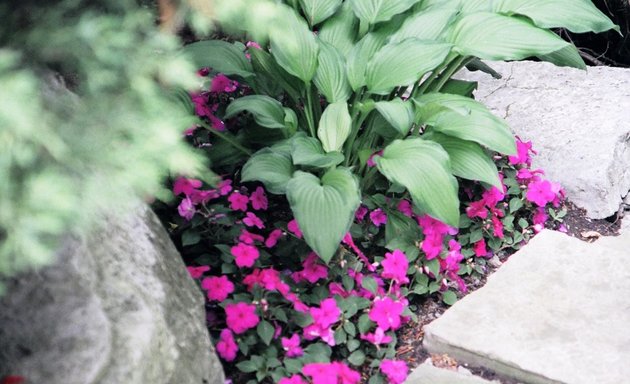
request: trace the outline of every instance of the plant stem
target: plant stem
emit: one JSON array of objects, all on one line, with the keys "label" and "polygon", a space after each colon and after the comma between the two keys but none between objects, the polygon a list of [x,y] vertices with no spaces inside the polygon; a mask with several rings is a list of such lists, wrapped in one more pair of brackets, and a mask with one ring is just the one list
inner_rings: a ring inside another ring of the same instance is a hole
[{"label": "plant stem", "polygon": [[250,156],[254,153],[252,151],[246,148],[239,143],[228,135],[225,134],[211,127],[206,123],[202,121],[197,122],[201,125],[212,134],[218,137],[231,145],[235,148],[247,155]]},{"label": "plant stem", "polygon": [[316,137],[315,125],[313,115],[313,103],[311,91],[311,84],[307,82],[306,87],[306,95],[307,103],[304,107],[304,109],[310,133],[312,137]]},{"label": "plant stem", "polygon": [[440,74],[440,77],[437,84],[431,89],[436,92],[439,92],[447,81],[450,80],[451,76],[455,73],[462,68],[469,59],[468,57],[462,56],[449,63],[448,67]]}]

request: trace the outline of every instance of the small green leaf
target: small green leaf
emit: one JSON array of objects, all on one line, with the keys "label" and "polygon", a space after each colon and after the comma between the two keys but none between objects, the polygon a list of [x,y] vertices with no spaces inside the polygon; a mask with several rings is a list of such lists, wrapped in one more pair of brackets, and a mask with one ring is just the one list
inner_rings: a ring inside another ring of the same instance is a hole
[{"label": "small green leaf", "polygon": [[[236,364],[236,367],[242,372],[248,373],[252,373],[258,371],[260,367],[260,360],[258,359],[263,359],[259,356],[252,356],[252,360],[247,360]],[[255,360],[254,359],[254,358],[259,358]]]},{"label": "small green leaf", "polygon": [[340,101],[346,102],[351,94],[351,89],[347,79],[346,70],[346,65],[344,56],[333,46],[324,42],[320,41],[320,46],[318,63],[319,63],[314,79],[314,83],[329,103],[334,103]]},{"label": "small green leaf", "polygon": [[364,314],[359,317],[357,326],[360,334],[364,334],[368,332],[374,323],[370,320],[368,314]]},{"label": "small green leaf", "polygon": [[182,233],[182,246],[188,246],[198,244],[201,238],[199,234],[196,230],[188,230]]},{"label": "small green leaf", "polygon": [[453,291],[447,290],[442,295],[442,301],[446,304],[450,306],[454,304],[457,300],[457,296],[456,295]]},{"label": "small green leaf", "polygon": [[252,113],[257,124],[269,128],[285,128],[285,112],[282,105],[276,100],[268,96],[260,95],[249,95],[237,99],[228,105],[224,118],[227,119],[245,111]]},{"label": "small green leaf", "polygon": [[230,43],[220,40],[209,40],[192,43],[185,46],[182,50],[183,53],[191,58],[197,68],[202,68],[209,67],[218,72],[228,75],[236,75],[244,77],[249,77],[253,75],[253,71],[250,63],[245,56],[243,50]]},{"label": "small green leaf", "polygon": [[268,148],[263,148],[252,156],[243,167],[241,181],[258,181],[262,182],[270,193],[279,194],[284,194],[293,173],[293,167],[290,157],[276,152]]},{"label": "small green leaf", "polygon": [[433,259],[431,260],[426,262],[426,266],[429,270],[434,276],[438,276],[439,274],[440,268],[440,264],[438,259]]},{"label": "small green leaf", "polygon": [[319,168],[329,168],[339,164],[344,160],[344,156],[338,152],[324,152],[321,143],[318,139],[307,136],[302,133],[294,136],[291,143],[291,155],[293,160],[293,164],[311,166]]},{"label": "small green leaf", "polygon": [[361,366],[365,361],[365,357],[366,359],[365,353],[360,349],[358,349],[353,352],[352,352],[348,358],[348,362],[355,366]]},{"label": "small green leaf", "polygon": [[346,346],[347,347],[349,352],[355,351],[360,345],[360,341],[355,339],[350,339],[352,340],[349,340]]},{"label": "small green leaf", "polygon": [[257,328],[257,332],[262,341],[266,344],[269,345],[273,337],[274,331],[274,327],[268,322],[264,320],[258,324]]},{"label": "small green leaf", "polygon": [[326,152],[341,151],[344,143],[350,133],[352,121],[348,109],[348,104],[344,101],[329,104],[324,111],[321,117],[318,128],[317,135],[322,143],[323,148]]},{"label": "small green leaf", "polygon": [[301,372],[303,366],[302,362],[298,359],[294,359],[286,358],[282,361],[288,373],[292,373],[293,374]]},{"label": "small green leaf", "polygon": [[374,294],[376,294],[378,287],[376,280],[372,277],[367,276],[362,279],[361,284],[363,288]]},{"label": "small green leaf", "polygon": [[310,25],[313,26],[325,20],[334,14],[341,5],[343,0],[300,0],[300,4],[303,11]]},{"label": "small green leaf", "polygon": [[510,213],[513,213],[517,211],[523,206],[523,202],[520,198],[516,197],[513,197],[509,202],[509,209]]},{"label": "small green leaf", "polygon": [[478,88],[478,82],[473,82],[455,79],[451,79],[445,83],[445,84],[440,90],[441,93],[454,94],[471,98],[473,97],[473,92]]},{"label": "small green leaf", "polygon": [[353,10],[357,17],[367,23],[372,24],[389,20],[394,16],[403,12],[404,12],[420,1],[421,0],[348,0],[353,9]]},{"label": "small green leaf", "polygon": [[375,107],[378,111],[387,121],[392,126],[401,134],[406,135],[409,131],[413,123],[415,117],[413,104],[408,101],[404,101],[398,97],[390,101],[380,101],[375,103]]},{"label": "small green leaf", "polygon": [[348,321],[343,324],[343,328],[349,336],[353,337],[356,336],[356,328],[354,324],[352,322]]}]

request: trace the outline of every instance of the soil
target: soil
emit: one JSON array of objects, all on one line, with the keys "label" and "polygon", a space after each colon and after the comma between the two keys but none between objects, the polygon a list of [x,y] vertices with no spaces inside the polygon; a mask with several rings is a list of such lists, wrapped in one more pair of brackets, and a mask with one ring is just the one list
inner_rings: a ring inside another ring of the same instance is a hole
[{"label": "soil", "polygon": [[[439,298],[429,297],[422,302],[418,304],[415,312],[418,318],[416,322],[408,322],[399,332],[397,354],[397,358],[406,361],[411,370],[430,358],[433,365],[441,368],[453,370],[467,370],[478,376],[488,380],[495,380],[502,384],[519,384],[519,382],[499,375],[494,372],[482,367],[473,367],[466,364],[461,364],[448,355],[442,355],[430,354],[423,346],[424,326],[441,316],[449,308]],[[601,236],[619,236],[620,221],[617,216],[599,220],[587,218],[585,211],[568,201],[564,203],[567,213],[563,220],[568,235],[591,243]],[[510,257],[506,254],[495,256],[488,264],[489,270],[485,276],[470,276],[465,279],[468,287],[468,294],[482,287],[485,283],[488,276],[498,269],[503,262]]]}]

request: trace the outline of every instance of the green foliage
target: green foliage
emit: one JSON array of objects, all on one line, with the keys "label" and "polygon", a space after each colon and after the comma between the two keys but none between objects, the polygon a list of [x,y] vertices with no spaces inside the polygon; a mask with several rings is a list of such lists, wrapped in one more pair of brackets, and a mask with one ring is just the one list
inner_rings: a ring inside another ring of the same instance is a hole
[{"label": "green foliage", "polygon": [[[474,84],[451,82],[451,75],[469,63],[493,72],[478,59],[515,60],[536,56],[560,65],[584,66],[575,48],[547,28],[562,27],[581,32],[609,30],[616,27],[587,0],[579,0],[574,7],[552,0],[523,1],[447,0],[369,0],[257,2],[241,0],[217,2],[216,16],[225,24],[236,25],[256,38],[263,48],[249,48],[254,76],[242,75],[236,78],[259,95],[236,98],[228,108],[227,118],[246,109],[261,128],[282,128],[287,116],[282,111],[294,111],[295,131],[285,130],[281,136],[268,133],[256,140],[246,135],[237,138],[244,147],[260,150],[244,165],[244,180],[261,180],[272,193],[288,193],[293,211],[309,245],[326,261],[332,258],[347,227],[350,204],[346,196],[368,197],[387,192],[396,198],[411,197],[416,210],[457,227],[460,215],[459,187],[456,176],[498,186],[500,182],[491,156],[493,151],[507,156],[516,153],[515,141],[506,123],[470,97]],[[315,191],[327,175],[338,170],[351,171],[359,182],[346,184],[355,190],[334,196]],[[215,56],[206,62],[199,61],[201,44],[220,44],[204,41],[185,48],[202,66],[210,66],[219,59]],[[224,60],[242,69],[243,62],[233,58],[236,45],[232,45]],[[376,158],[377,168],[368,166],[367,159],[382,151]],[[282,152],[267,149],[273,145],[292,149]],[[299,186],[312,185],[313,190],[296,192]],[[214,71],[237,74],[234,70],[216,67]],[[324,207],[319,213],[312,207],[313,200]],[[339,212],[338,222],[327,216],[330,212]],[[222,55],[221,51],[212,50],[212,55]]]},{"label": "green foliage", "polygon": [[101,4],[84,1],[23,2],[9,1],[0,5],[3,25],[0,29],[0,198],[0,279],[49,261],[61,235],[68,233],[80,234],[97,222],[99,213],[116,211],[123,212],[132,202],[157,194],[165,197],[161,184],[170,173],[190,173],[199,169],[203,162],[182,140],[182,131],[191,125],[190,110],[174,96],[173,86],[189,86],[194,79],[191,64],[175,56],[178,43],[174,38],[158,33],[153,15],[125,1],[113,1]]}]

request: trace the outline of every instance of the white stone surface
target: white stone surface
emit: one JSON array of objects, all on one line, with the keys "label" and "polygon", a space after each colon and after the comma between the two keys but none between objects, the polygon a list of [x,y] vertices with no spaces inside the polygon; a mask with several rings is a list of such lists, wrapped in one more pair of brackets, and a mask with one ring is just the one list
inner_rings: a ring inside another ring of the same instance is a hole
[{"label": "white stone surface", "polygon": [[427,361],[414,369],[408,377],[404,384],[501,384],[496,381],[489,381],[471,374],[467,374],[435,367],[431,363]]},{"label": "white stone surface", "polygon": [[534,147],[540,154],[534,158],[534,166],[545,169],[549,178],[562,184],[573,202],[587,210],[589,216],[593,218],[605,218],[617,212],[622,199],[630,189],[630,69],[590,66],[587,71],[555,66],[549,63],[527,62],[488,62],[490,66],[503,75],[502,79],[494,79],[485,73],[462,71],[455,77],[480,82],[475,97],[486,105],[497,115],[506,119],[513,131],[523,139],[533,141]]},{"label": "white stone surface", "polygon": [[630,375],[630,252],[619,249],[630,249],[630,238],[611,247],[597,243],[586,243],[558,232],[546,230],[539,234],[517,253],[511,256],[505,264],[489,278],[485,286],[465,297],[432,323],[425,327],[424,345],[431,353],[446,353],[461,362],[485,367],[528,384],[612,384],[627,383]]}]

